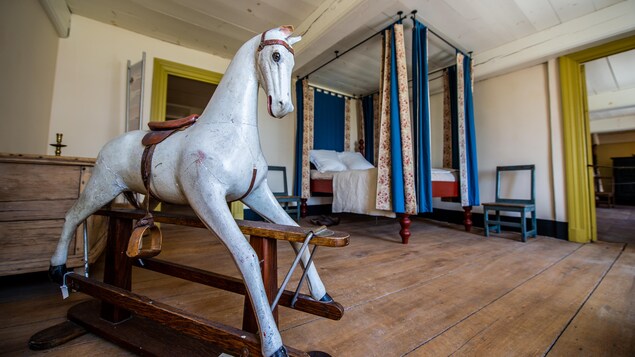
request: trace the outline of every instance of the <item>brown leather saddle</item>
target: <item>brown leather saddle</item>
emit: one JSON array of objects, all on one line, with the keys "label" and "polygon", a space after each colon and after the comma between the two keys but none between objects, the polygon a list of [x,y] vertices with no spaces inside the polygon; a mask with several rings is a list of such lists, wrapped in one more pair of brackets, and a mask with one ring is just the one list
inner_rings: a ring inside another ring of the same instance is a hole
[{"label": "brown leather saddle", "polygon": [[126,253],[129,258],[149,258],[157,255],[161,252],[162,240],[162,235],[159,227],[155,225],[150,209],[150,197],[155,197],[152,192],[150,187],[152,162],[152,158],[155,147],[177,131],[185,130],[196,122],[199,116],[197,115],[192,115],[180,119],[162,122],[148,122],[150,130],[142,139],[142,143],[145,147],[142,157],[141,164],[141,175],[148,197],[146,197],[146,215],[135,224],[134,228],[129,241]]}]

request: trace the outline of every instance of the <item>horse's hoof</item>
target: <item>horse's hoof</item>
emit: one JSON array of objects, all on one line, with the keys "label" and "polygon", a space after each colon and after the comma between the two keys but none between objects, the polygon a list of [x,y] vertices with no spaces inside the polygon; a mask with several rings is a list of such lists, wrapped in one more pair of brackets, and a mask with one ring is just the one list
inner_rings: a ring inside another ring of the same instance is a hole
[{"label": "horse's hoof", "polygon": [[283,344],[277,351],[273,353],[270,357],[288,357],[288,354],[286,349]]},{"label": "horse's hoof", "polygon": [[67,268],[65,264],[61,264],[63,265],[51,266],[50,265],[48,272],[48,276],[51,281],[60,285],[64,284],[63,283],[63,279],[64,275],[68,272]]},{"label": "horse's hoof", "polygon": [[330,303],[334,301],[332,297],[327,293],[325,293],[325,294],[319,301],[321,302]]}]

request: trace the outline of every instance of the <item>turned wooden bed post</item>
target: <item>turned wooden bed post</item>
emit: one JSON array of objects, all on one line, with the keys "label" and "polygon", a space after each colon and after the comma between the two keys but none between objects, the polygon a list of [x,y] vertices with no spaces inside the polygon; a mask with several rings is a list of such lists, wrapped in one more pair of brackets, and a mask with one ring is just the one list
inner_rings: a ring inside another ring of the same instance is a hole
[{"label": "turned wooden bed post", "polygon": [[301,204],[300,208],[301,212],[301,218],[305,218],[308,214],[308,211],[307,198],[301,198]]},{"label": "turned wooden bed post", "polygon": [[466,232],[470,232],[472,227],[472,206],[463,206],[464,214],[464,220],[463,222],[465,229]]},{"label": "turned wooden bed post", "polygon": [[410,214],[398,214],[398,221],[401,227],[401,229],[399,233],[402,239],[402,244],[407,244],[409,239],[411,235],[411,233],[409,229],[412,221],[410,220],[409,215]]}]

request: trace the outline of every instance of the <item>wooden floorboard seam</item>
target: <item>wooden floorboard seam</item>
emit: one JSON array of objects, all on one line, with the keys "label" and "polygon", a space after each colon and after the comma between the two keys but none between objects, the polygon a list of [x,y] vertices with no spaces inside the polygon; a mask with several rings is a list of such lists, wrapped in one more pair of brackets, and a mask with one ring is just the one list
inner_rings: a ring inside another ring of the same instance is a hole
[{"label": "wooden floorboard seam", "polygon": [[[584,246],[580,244],[580,246],[544,268],[507,291],[496,298],[467,315],[428,339],[424,341],[408,352],[403,354],[402,357],[412,353],[429,342],[442,335],[448,331],[481,311],[501,299],[528,282],[529,282],[546,271],[562,261],[576,252]],[[480,330],[479,333],[486,330],[489,326]],[[470,342],[471,338],[465,341],[464,345]],[[612,264],[615,264],[616,259]],[[605,273],[602,278],[607,274]],[[474,335],[478,337],[478,334]]]},{"label": "wooden floorboard seam", "polygon": [[580,312],[598,288],[604,279],[613,268],[616,263],[622,255],[627,247],[625,243],[619,253],[594,286],[575,312],[563,327],[561,331],[551,344],[548,347],[544,355],[542,356],[547,356],[551,351],[558,341],[569,327],[576,317]]},{"label": "wooden floorboard seam", "polygon": [[[453,274],[462,270],[467,269],[471,266],[475,266],[479,264],[472,262],[467,264],[458,266],[455,268],[447,270],[442,273],[419,282],[384,294],[371,299],[368,299],[349,306],[345,307],[345,311],[347,311],[366,304],[375,301],[388,297],[392,295],[425,285],[449,275]],[[510,253],[515,251],[525,249],[522,245],[503,250]],[[490,253],[486,251],[484,251],[469,258],[475,259]]]}]

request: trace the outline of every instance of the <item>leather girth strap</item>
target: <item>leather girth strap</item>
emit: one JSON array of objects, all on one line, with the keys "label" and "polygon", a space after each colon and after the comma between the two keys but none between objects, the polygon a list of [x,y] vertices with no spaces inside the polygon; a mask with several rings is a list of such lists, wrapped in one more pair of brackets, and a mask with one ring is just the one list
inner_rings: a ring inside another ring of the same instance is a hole
[{"label": "leather girth strap", "polygon": [[246,191],[244,195],[243,195],[239,198],[236,200],[238,201],[242,200],[244,198],[249,195],[249,194],[253,188],[257,175],[257,169],[254,167],[252,171],[252,176],[250,184],[247,191]]},{"label": "leather girth strap", "polygon": [[[143,183],[147,193],[146,202],[146,215],[135,224],[134,228],[129,241],[126,253],[129,258],[149,258],[157,255],[161,252],[162,240],[162,235],[159,227],[155,225],[150,209],[150,198],[155,197],[151,190],[151,180],[152,158],[156,145],[163,141],[176,132],[187,128],[194,124],[198,118],[198,115],[193,115],[172,122],[149,125],[151,131],[146,134],[142,140],[142,143],[145,147],[142,155],[141,164],[141,175]],[[149,247],[145,247],[143,242],[144,237],[150,240]]]}]

